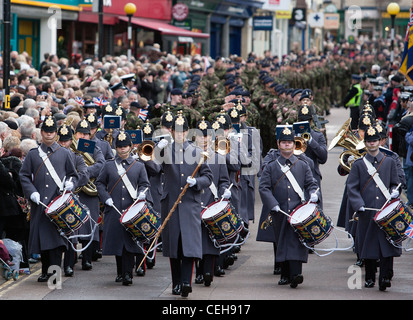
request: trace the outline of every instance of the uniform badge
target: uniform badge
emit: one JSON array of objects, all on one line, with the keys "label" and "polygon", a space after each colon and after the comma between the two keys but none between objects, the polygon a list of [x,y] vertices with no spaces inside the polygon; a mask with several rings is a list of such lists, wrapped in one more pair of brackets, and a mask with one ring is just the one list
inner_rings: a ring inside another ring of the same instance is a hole
[{"label": "uniform badge", "polygon": [[171,113],[169,111],[166,115],[165,119],[167,120],[165,121],[171,122],[173,119],[173,117]]},{"label": "uniform badge", "polygon": [[45,125],[49,127],[52,127],[54,123],[52,118],[50,117],[45,121]]},{"label": "uniform badge", "polygon": [[112,112],[113,108],[109,105],[107,105],[105,109],[106,112]]},{"label": "uniform badge", "polygon": [[305,104],[302,108],[301,112],[303,115],[307,115],[309,112],[308,108]]},{"label": "uniform badge", "polygon": [[216,121],[212,124],[212,128],[215,130],[218,130],[220,127],[219,123],[220,122]]},{"label": "uniform badge", "polygon": [[117,108],[115,112],[115,113],[117,116],[121,116],[122,114],[122,109],[121,108]]},{"label": "uniform badge", "polygon": [[61,129],[60,131],[61,135],[67,135],[68,134],[68,130],[65,124]]},{"label": "uniform badge", "polygon": [[178,125],[183,125],[185,121],[184,120],[184,119],[181,115],[177,118],[176,123]]},{"label": "uniform badge", "polygon": [[200,130],[204,130],[207,129],[208,126],[207,125],[205,121],[204,120],[200,122],[198,127],[199,127]]},{"label": "uniform badge", "polygon": [[90,122],[94,122],[95,120],[95,116],[93,114],[89,114],[87,120]]},{"label": "uniform badge", "polygon": [[231,117],[234,118],[238,117],[238,111],[237,113],[236,109],[233,109],[230,114]]},{"label": "uniform badge", "polygon": [[143,132],[148,135],[152,132],[152,130],[150,126],[149,125],[145,125],[143,129]]},{"label": "uniform badge", "polygon": [[376,132],[374,128],[373,127],[369,127],[368,131],[367,129],[367,134],[370,136],[374,136]]},{"label": "uniform badge", "polygon": [[81,121],[80,125],[82,128],[87,128],[88,126],[88,124],[86,120],[82,120],[82,123]]},{"label": "uniform badge", "polygon": [[125,141],[126,137],[125,133],[124,132],[120,132],[118,136],[118,140],[121,141]]},{"label": "uniform badge", "polygon": [[287,128],[283,128],[285,129],[281,132],[285,135],[290,135],[292,133],[290,129],[286,127]]},{"label": "uniform badge", "polygon": [[369,125],[371,124],[370,118],[368,117],[364,117],[362,121],[364,123],[362,124]]}]

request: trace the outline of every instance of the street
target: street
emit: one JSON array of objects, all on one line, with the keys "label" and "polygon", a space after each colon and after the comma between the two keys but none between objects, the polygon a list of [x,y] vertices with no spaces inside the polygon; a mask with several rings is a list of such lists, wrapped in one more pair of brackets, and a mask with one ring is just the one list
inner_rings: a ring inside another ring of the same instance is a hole
[{"label": "street", "polygon": [[[70,278],[62,277],[61,288],[51,289],[44,283],[38,283],[37,279],[40,273],[40,262],[32,266],[32,275],[20,275],[18,281],[0,279],[0,300],[157,300],[282,300],[408,300],[413,298],[413,253],[404,251],[400,258],[395,258],[392,286],[384,292],[379,291],[377,282],[374,288],[364,288],[364,271],[352,265],[356,262],[356,257],[352,250],[337,251],[325,256],[310,254],[308,263],[303,265],[304,282],[295,289],[277,284],[279,276],[273,274],[273,249],[271,243],[257,242],[256,237],[262,204],[256,187],[255,222],[250,222],[250,236],[246,243],[238,254],[238,260],[226,270],[224,277],[215,277],[210,287],[192,283],[193,292],[186,299],[171,294],[172,289],[169,260],[160,253],[157,254],[155,268],[146,271],[145,277],[134,276],[132,285],[127,287],[115,282],[116,272],[115,257],[105,256],[93,264],[93,270],[83,272],[79,263],[75,266],[74,276]],[[337,172],[338,158],[342,150],[338,147],[330,151],[327,163],[320,166],[323,175],[322,186],[324,205],[324,213],[331,218],[332,222],[336,224],[346,177],[339,176]],[[349,111],[342,108],[333,108],[327,123],[328,146],[342,124],[348,119]],[[335,248],[337,239],[338,248],[346,248],[351,245],[351,241],[344,232],[336,230],[315,249]],[[158,308],[154,314],[172,313],[172,310]],[[327,251],[319,251],[320,255],[324,255]]]}]

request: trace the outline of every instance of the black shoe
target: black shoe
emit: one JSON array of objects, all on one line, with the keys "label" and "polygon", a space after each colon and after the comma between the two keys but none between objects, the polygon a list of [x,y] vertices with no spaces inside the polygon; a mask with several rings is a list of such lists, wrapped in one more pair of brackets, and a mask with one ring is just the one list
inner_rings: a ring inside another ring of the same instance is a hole
[{"label": "black shoe", "polygon": [[147,269],[152,269],[155,265],[155,259],[146,258],[146,265]]},{"label": "black shoe", "polygon": [[379,286],[379,290],[381,291],[385,291],[387,287],[391,287],[391,283],[389,279],[382,279],[384,280],[380,281]]},{"label": "black shoe", "polygon": [[146,273],[143,267],[142,266],[140,267],[139,268],[135,270],[135,272],[137,276],[141,276],[141,277],[145,276],[145,272]]},{"label": "black shoe", "polygon": [[36,281],[41,282],[47,282],[50,276],[51,275],[47,274],[42,273],[38,278],[38,280]]},{"label": "black shoe", "polygon": [[275,267],[273,273],[275,275],[280,275],[281,273],[281,267]]},{"label": "black shoe", "polygon": [[183,283],[182,287],[181,296],[184,297],[188,297],[189,293],[190,293],[192,292],[192,288],[189,283]]},{"label": "black shoe", "polygon": [[84,262],[86,263],[82,263],[82,270],[91,270],[92,268],[92,264],[89,262]]},{"label": "black shoe", "polygon": [[127,273],[126,273],[124,277],[123,276],[122,285],[127,286],[132,284],[132,278],[131,274]]},{"label": "black shoe", "polygon": [[175,295],[181,295],[182,289],[182,287],[179,283],[178,285],[175,285],[172,290],[172,294]]},{"label": "black shoe", "polygon": [[281,277],[279,281],[278,280],[278,285],[285,285],[290,284],[290,281],[288,277]]},{"label": "black shoe", "polygon": [[197,284],[203,284],[204,282],[204,278],[202,274],[201,274],[197,276],[196,275],[195,282]]},{"label": "black shoe", "polygon": [[224,270],[221,266],[217,266],[214,272],[214,275],[218,277],[220,277],[224,275],[225,275],[225,271]]},{"label": "black shoe", "polygon": [[203,277],[204,277],[204,285],[208,287],[209,285],[210,287],[210,285],[213,280],[213,278],[211,274],[209,273],[205,273]]},{"label": "black shoe", "polygon": [[292,288],[296,288],[298,285],[299,284],[303,283],[303,277],[300,273],[299,275],[293,276],[292,281],[291,279],[290,287]]},{"label": "black shoe", "polygon": [[361,267],[363,267],[364,264],[364,260],[360,259],[358,259],[354,265]]},{"label": "black shoe", "polygon": [[369,279],[365,281],[365,285],[363,285],[367,288],[373,288],[375,285],[375,281],[373,279]]},{"label": "black shoe", "polygon": [[118,283],[123,281],[123,276],[121,275],[117,275],[116,280],[115,278],[115,282],[117,282]]},{"label": "black shoe", "polygon": [[72,268],[68,266],[68,268],[67,266],[64,270],[64,275],[67,277],[72,277],[74,274],[74,272]]}]

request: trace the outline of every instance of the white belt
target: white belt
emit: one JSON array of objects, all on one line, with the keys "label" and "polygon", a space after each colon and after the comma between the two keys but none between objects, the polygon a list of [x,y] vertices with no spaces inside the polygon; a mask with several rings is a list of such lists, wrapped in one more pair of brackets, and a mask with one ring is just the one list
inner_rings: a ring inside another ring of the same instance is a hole
[{"label": "white belt", "polygon": [[390,199],[391,196],[389,191],[388,190],[385,186],[382,180],[380,179],[379,174],[374,166],[364,157],[363,156],[363,160],[367,167],[367,170],[368,172],[372,177],[383,194],[386,198],[386,199]]},{"label": "white belt", "polygon": [[63,183],[57,174],[46,153],[42,150],[40,146],[38,148],[39,155],[42,159],[53,180],[56,184],[60,191],[64,190],[63,189]]},{"label": "white belt", "polygon": [[299,196],[300,197],[302,202],[305,202],[305,198],[303,190],[302,190],[291,171],[289,166],[287,165],[282,165],[277,159],[277,161],[280,166],[283,173],[284,173],[291,184],[294,190]]},{"label": "white belt", "polygon": [[127,175],[125,170],[121,164],[118,164],[115,160],[115,164],[116,164],[119,176],[121,177],[124,184],[130,195],[133,200],[136,200],[137,196],[137,190],[133,188],[133,187]]}]

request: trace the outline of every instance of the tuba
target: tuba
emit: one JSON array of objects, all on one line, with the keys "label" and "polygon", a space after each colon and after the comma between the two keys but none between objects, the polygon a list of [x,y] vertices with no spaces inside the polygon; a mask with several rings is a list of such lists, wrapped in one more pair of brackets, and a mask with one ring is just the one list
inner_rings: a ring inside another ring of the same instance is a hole
[{"label": "tuba", "polygon": [[[90,196],[97,196],[98,194],[97,189],[94,183],[95,179],[96,178],[91,178],[86,185],[76,188],[77,189],[73,192],[75,193],[79,193],[81,191]],[[70,148],[74,153],[81,155],[84,159],[86,166],[90,166],[96,163],[92,156],[88,153],[77,150],[77,143],[73,138]]]},{"label": "tuba", "polygon": [[[357,137],[350,129],[351,118],[349,118],[342,126],[330,144],[328,151],[332,149],[336,146],[340,146],[347,149],[339,155],[339,162],[342,167],[348,172],[350,172],[351,166],[354,161],[358,158],[362,157],[365,153],[365,147],[364,142]],[[347,160],[349,156],[354,156],[355,159],[349,162]]]}]

